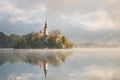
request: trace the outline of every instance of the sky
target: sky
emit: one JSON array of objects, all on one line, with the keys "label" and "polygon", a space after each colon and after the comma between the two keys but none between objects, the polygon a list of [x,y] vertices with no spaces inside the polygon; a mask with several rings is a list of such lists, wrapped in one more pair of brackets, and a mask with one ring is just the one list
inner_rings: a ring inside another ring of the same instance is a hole
[{"label": "sky", "polygon": [[21,35],[26,34],[32,32],[36,32],[44,29],[45,20],[47,20],[48,26],[49,31],[58,29],[59,30],[66,36],[74,41],[88,42],[92,42],[97,41],[97,42],[102,41],[119,42],[120,38],[119,40],[120,36],[118,35],[120,32],[120,4],[120,0],[0,0],[0,32],[3,32],[7,34],[17,34]]}]

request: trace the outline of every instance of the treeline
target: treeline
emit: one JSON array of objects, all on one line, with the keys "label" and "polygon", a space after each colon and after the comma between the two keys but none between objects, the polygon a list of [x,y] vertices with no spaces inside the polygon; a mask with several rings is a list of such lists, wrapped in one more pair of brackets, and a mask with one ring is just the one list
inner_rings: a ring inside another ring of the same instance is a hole
[{"label": "treeline", "polygon": [[9,35],[9,36],[5,34],[2,32],[0,32],[0,48],[13,48],[15,44],[16,44],[19,39],[20,41],[21,36],[15,35],[16,34]]},{"label": "treeline", "polygon": [[22,37],[17,43],[18,44],[15,44],[14,48],[72,48],[73,47],[72,43],[68,40],[67,40],[65,36],[61,36],[56,34],[52,34],[48,36],[47,42],[45,42],[44,37],[45,36],[42,37],[34,36],[34,33],[29,33],[31,34],[28,34]]},{"label": "treeline", "polygon": [[62,34],[50,34],[47,39],[47,42],[44,41],[44,37],[41,37],[35,36],[35,33],[32,33],[21,36],[15,35],[6,36],[6,35],[2,33],[5,38],[4,38],[0,36],[0,48],[16,48],[23,49],[36,48],[34,49],[38,48],[36,49],[42,48],[40,49],[49,48],[60,48],[58,49],[63,48],[72,48],[73,46],[71,42],[67,39],[65,38],[67,37],[60,35]]}]

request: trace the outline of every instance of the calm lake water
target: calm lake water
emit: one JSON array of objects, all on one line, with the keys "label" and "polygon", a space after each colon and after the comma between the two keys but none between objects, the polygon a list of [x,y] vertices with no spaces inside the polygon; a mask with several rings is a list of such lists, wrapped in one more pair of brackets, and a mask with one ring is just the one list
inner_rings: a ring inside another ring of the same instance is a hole
[{"label": "calm lake water", "polygon": [[82,49],[64,50],[34,50],[30,49],[24,50],[0,50],[0,80],[120,80],[120,49],[115,49],[109,48],[111,49]]}]

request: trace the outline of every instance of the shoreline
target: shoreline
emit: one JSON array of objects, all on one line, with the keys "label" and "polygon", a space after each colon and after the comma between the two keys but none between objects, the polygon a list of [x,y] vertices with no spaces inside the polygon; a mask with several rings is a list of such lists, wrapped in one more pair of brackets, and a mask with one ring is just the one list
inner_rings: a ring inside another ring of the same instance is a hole
[{"label": "shoreline", "polygon": [[74,48],[67,48],[57,49],[53,49],[47,48],[43,49],[35,48],[37,49],[31,48],[26,48],[28,49],[20,48],[22,49],[10,48],[0,48],[0,50],[74,50],[78,49],[76,50],[81,49],[120,49],[120,47],[77,47],[79,48],[76,47]]}]

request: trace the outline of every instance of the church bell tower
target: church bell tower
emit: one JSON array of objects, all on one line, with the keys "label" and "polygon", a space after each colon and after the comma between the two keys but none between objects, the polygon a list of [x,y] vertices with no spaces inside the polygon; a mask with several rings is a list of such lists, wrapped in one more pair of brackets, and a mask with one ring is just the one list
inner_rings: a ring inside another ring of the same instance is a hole
[{"label": "church bell tower", "polygon": [[44,38],[45,42],[47,42],[48,32],[47,21],[45,21],[44,33]]},{"label": "church bell tower", "polygon": [[47,22],[45,21],[44,33],[44,36],[47,37],[48,35],[48,31]]}]

